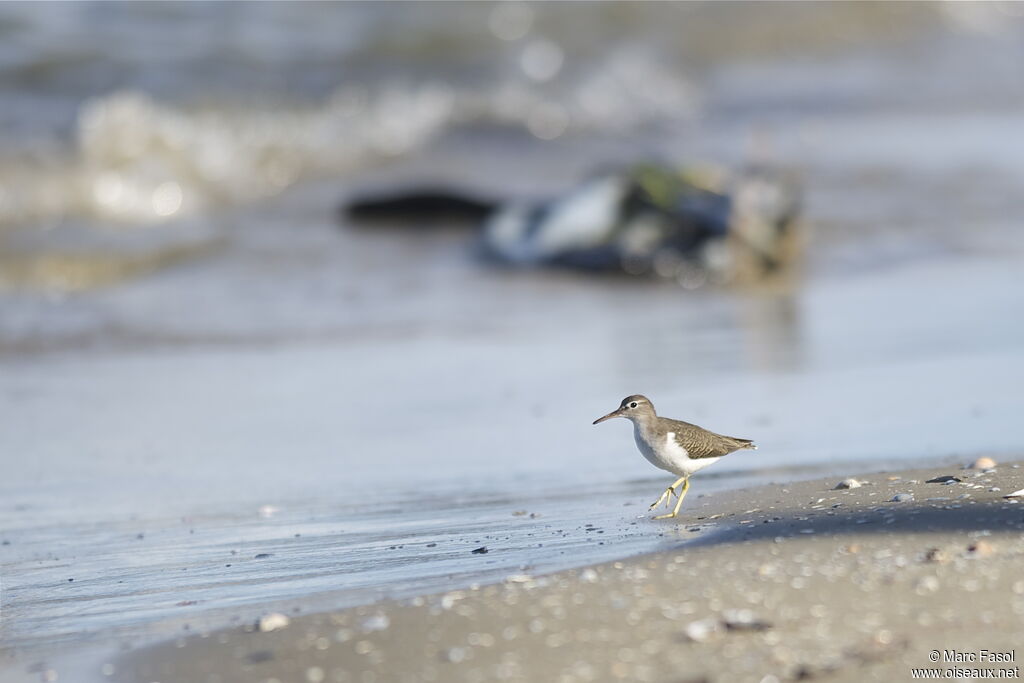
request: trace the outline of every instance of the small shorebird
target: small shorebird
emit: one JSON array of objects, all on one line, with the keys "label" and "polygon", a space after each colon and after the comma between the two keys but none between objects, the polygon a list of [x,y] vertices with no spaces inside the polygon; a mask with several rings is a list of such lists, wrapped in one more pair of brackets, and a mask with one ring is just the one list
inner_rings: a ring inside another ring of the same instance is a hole
[{"label": "small shorebird", "polygon": [[[756,449],[756,445],[750,440],[726,436],[714,433],[692,424],[657,416],[652,401],[641,395],[632,395],[622,400],[618,409],[594,421],[595,425],[611,418],[622,417],[633,422],[635,442],[642,455],[654,466],[680,476],[649,509],[653,510],[665,501],[667,507],[671,505],[671,495],[678,494],[678,499],[671,513],[656,516],[654,519],[673,518],[677,515],[688,488],[690,475],[713,464],[726,455],[740,449]],[[681,483],[683,488],[677,494],[676,489]]]}]

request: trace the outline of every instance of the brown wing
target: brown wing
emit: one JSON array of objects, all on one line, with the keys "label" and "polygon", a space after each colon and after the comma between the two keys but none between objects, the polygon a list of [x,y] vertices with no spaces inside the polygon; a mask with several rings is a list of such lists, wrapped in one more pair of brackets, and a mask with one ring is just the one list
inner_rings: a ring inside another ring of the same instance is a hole
[{"label": "brown wing", "polygon": [[756,448],[752,441],[713,433],[696,425],[680,421],[672,420],[672,426],[677,443],[686,450],[690,458],[695,459],[714,457],[720,457],[740,449],[749,448]]}]

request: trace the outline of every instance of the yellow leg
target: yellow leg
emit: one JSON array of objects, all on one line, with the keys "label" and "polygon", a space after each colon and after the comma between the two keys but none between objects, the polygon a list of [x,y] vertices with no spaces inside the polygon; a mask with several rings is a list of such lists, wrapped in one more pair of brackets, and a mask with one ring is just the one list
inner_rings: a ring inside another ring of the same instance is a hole
[{"label": "yellow leg", "polygon": [[669,487],[665,491],[659,499],[649,507],[649,510],[653,510],[663,502],[666,502],[666,506],[671,506],[671,497],[675,492],[676,487],[687,479],[685,476],[678,479]]},{"label": "yellow leg", "polygon": [[683,477],[683,486],[682,490],[679,494],[676,504],[672,512],[667,514],[655,516],[653,519],[662,519],[673,518],[677,516],[684,497],[689,488],[689,484],[688,477]]}]

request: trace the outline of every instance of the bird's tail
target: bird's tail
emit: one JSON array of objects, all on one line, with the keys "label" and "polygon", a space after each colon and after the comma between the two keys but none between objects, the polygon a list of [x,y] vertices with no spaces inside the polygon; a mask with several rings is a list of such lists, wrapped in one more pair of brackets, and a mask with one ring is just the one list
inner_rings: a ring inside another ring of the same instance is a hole
[{"label": "bird's tail", "polygon": [[737,438],[733,437],[733,441],[735,441],[739,449],[749,449],[756,450],[757,448],[756,444],[752,440],[746,439]]}]

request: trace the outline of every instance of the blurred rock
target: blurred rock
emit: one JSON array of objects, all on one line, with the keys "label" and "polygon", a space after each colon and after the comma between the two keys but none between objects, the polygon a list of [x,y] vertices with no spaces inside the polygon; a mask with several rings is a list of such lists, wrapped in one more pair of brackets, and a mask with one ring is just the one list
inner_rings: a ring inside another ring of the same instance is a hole
[{"label": "blurred rock", "polygon": [[677,280],[687,288],[710,282],[758,279],[785,268],[793,259],[799,199],[794,183],[780,173],[757,168],[730,175],[646,163],[621,172],[603,174],[564,195],[545,202],[506,204],[485,223],[484,242],[487,253],[497,260],[515,265],[558,265],[590,270],[620,270],[632,275],[648,275]]},{"label": "blurred rock", "polygon": [[499,202],[491,198],[470,196],[468,192],[443,188],[424,188],[419,190],[391,192],[358,197],[342,207],[343,217],[359,223],[369,223],[421,225],[425,222],[449,227],[455,225],[478,224],[494,212]]},{"label": "blurred rock", "polygon": [[841,490],[858,488],[862,486],[862,482],[861,482],[854,478],[848,478],[841,481],[834,486],[832,490]]},{"label": "blurred rock", "polygon": [[516,266],[560,266],[592,271],[617,271],[676,280],[687,289],[714,282],[754,282],[789,270],[799,256],[798,221],[800,198],[795,181],[786,173],[768,168],[749,168],[734,173],[650,163],[598,174],[574,189],[553,198],[530,201],[484,198],[468,190],[415,189],[384,195],[354,198],[341,208],[344,219],[360,223],[385,223],[414,225],[476,222],[483,225],[483,251],[493,261]]}]

